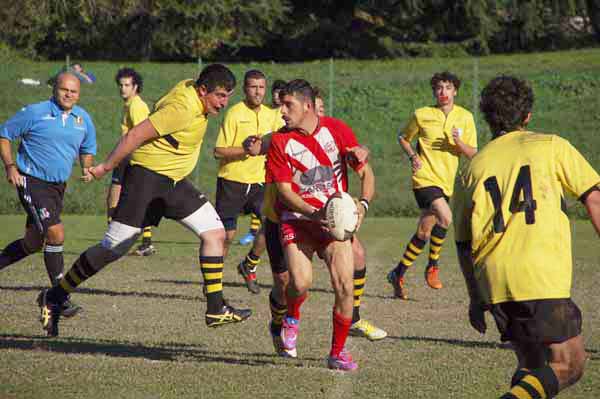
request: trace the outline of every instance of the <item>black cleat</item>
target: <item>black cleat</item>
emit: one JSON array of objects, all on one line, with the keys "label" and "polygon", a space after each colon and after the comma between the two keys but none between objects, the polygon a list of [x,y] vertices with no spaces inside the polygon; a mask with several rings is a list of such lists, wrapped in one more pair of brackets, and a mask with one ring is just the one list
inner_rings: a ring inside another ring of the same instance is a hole
[{"label": "black cleat", "polygon": [[206,325],[209,327],[215,327],[231,323],[241,322],[250,317],[253,312],[249,309],[236,309],[228,305],[224,305],[219,313],[206,313],[205,316]]},{"label": "black cleat", "polygon": [[238,264],[238,273],[244,278],[247,288],[251,293],[256,294],[260,293],[260,288],[257,282],[256,272],[256,268],[252,269],[249,268],[245,261],[243,261]]},{"label": "black cleat", "polygon": [[61,306],[58,304],[48,302],[47,297],[48,289],[44,289],[40,294],[39,298],[40,308],[40,321],[42,324],[43,329],[47,332],[47,336],[51,337],[55,337],[59,335],[58,325],[60,317],[61,310]]},{"label": "black cleat", "polygon": [[[69,318],[73,317],[83,310],[81,306],[75,303],[70,300],[70,294],[62,305],[61,308],[61,316],[66,317],[64,318]],[[37,303],[39,307],[42,307],[43,299],[43,295],[44,291],[41,291],[37,298]]]}]

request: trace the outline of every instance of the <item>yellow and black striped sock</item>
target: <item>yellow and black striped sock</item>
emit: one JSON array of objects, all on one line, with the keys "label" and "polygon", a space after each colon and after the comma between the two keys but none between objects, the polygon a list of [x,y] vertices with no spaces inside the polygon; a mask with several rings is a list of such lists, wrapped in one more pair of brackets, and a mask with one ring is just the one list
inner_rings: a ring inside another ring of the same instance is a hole
[{"label": "yellow and black striped sock", "polygon": [[273,292],[271,291],[269,298],[271,317],[272,322],[271,324],[271,328],[274,333],[278,335],[281,329],[283,321],[287,311],[287,305],[279,304],[273,297]]},{"label": "yellow and black striped sock", "polygon": [[252,235],[256,235],[261,225],[261,221],[256,214],[252,213],[251,216],[250,228],[250,232]]},{"label": "yellow and black striped sock", "polygon": [[437,223],[433,228],[431,233],[430,242],[430,249],[429,256],[428,267],[438,266],[438,262],[440,255],[441,250],[447,233],[447,229],[442,227]]},{"label": "yellow and black striped sock", "polygon": [[353,306],[352,323],[357,323],[360,319],[360,309],[361,297],[364,292],[364,288],[366,281],[366,265],[365,268],[361,270],[355,270],[353,278],[353,291],[354,299]]},{"label": "yellow and black striped sock", "polygon": [[415,234],[411,239],[406,248],[402,258],[395,269],[395,273],[398,278],[403,277],[408,268],[410,267],[423,250],[425,246],[426,242],[422,240]]},{"label": "yellow and black striped sock", "polygon": [[222,292],[223,288],[222,282],[223,274],[223,256],[199,256],[200,264],[206,290],[207,304],[207,313],[216,313],[220,312],[223,306],[223,296]]},{"label": "yellow and black striped sock", "polygon": [[152,228],[151,226],[147,226],[143,228],[142,241],[143,244],[148,244],[148,245],[152,243]]},{"label": "yellow and black striped sock", "polygon": [[51,302],[60,303],[64,302],[70,293],[72,293],[77,287],[97,273],[99,270],[94,269],[88,260],[86,251],[77,259],[71,268],[48,293]]},{"label": "yellow and black striped sock", "polygon": [[259,265],[260,261],[260,256],[254,254],[253,250],[251,249],[248,253],[244,260],[246,266],[251,272],[255,272],[258,265]]},{"label": "yellow and black striped sock", "polygon": [[[513,385],[510,391],[501,396],[500,399],[549,399],[554,397],[558,394],[559,386],[558,380],[554,372],[550,366],[545,367],[532,370],[528,372],[524,369],[520,369],[513,378]],[[521,372],[522,377],[517,381],[517,373]]]}]

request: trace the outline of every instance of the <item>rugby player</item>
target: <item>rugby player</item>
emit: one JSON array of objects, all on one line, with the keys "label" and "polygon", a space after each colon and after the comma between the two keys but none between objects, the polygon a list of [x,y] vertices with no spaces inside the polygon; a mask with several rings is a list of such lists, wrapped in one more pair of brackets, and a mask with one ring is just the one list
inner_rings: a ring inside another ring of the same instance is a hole
[{"label": "rugby player", "polygon": [[[267,177],[277,188],[276,208],[280,209],[280,235],[289,272],[290,282],[286,291],[287,310],[281,330],[282,345],[287,352],[295,357],[300,318],[300,308],[312,283],[311,257],[316,252],[328,266],[335,295],[333,314],[332,346],[327,360],[328,368],[346,371],[355,370],[358,366],[344,346],[352,323],[353,303],[353,257],[351,241],[335,241],[324,228],[324,205],[328,197],[338,191],[347,191],[348,178],[347,171],[348,163],[357,173],[361,180],[361,197],[367,205],[374,192],[374,175],[368,163],[359,163],[353,158],[348,162],[349,149],[359,145],[351,129],[340,120],[318,116],[315,110],[313,89],[308,82],[298,79],[290,82],[280,91],[283,117],[286,123],[286,130],[273,134],[267,158]],[[365,206],[359,206],[359,224],[365,216]]]},{"label": "rugby player", "polygon": [[42,292],[42,324],[49,336],[57,336],[60,316],[57,310],[71,292],[109,264],[123,256],[135,242],[144,227],[148,225],[157,225],[163,217],[175,220],[193,232],[200,239],[199,261],[205,285],[207,304],[205,319],[207,326],[212,327],[245,320],[252,312],[248,309],[235,309],[224,302],[222,290],[223,261],[225,230],[213,206],[186,178],[196,165],[209,116],[215,116],[226,107],[235,86],[235,77],[229,69],[219,64],[211,64],[204,68],[196,81],[192,79],[181,81],[156,103],[154,110],[146,120],[135,126],[123,136],[105,161],[90,169],[90,173],[98,179],[113,169],[131,153],[130,165],[126,170],[120,199],[111,222],[102,241],[81,254],[67,274],[62,278],[57,286]]},{"label": "rugby player", "polygon": [[[423,107],[416,110],[406,126],[398,135],[399,144],[409,158],[412,170],[412,185],[416,201],[421,211],[416,233],[411,238],[400,261],[394,269],[388,273],[387,279],[394,289],[394,296],[403,299],[408,299],[404,281],[404,275],[422,251],[429,240],[430,246],[428,264],[425,270],[425,280],[432,289],[439,289],[443,286],[439,276],[439,257],[452,217],[448,199],[452,196],[460,155],[471,159],[477,150],[477,138],[474,120],[470,112],[454,103],[461,83],[457,76],[447,72],[433,74],[430,83],[437,105]],[[411,141],[416,138],[417,142],[416,150],[412,148]]]},{"label": "rugby player", "polygon": [[455,225],[458,254],[470,297],[469,316],[471,325],[482,334],[486,331],[484,312],[488,309],[493,316],[503,341],[509,341],[516,352],[517,370],[513,376],[510,391],[503,395],[502,399],[551,398],[580,379],[583,373],[586,356],[581,330],[582,318],[580,310],[571,299],[572,265],[570,224],[564,200],[566,193],[574,194],[585,206],[596,230],[600,236],[600,176],[568,141],[556,135],[543,134],[527,130],[532,114],[534,94],[528,83],[515,77],[499,76],[491,81],[482,91],[480,108],[492,132],[492,140],[472,160],[461,176],[461,186],[457,191],[455,207]]},{"label": "rugby player", "polygon": [[[261,217],[261,210],[264,193],[265,173],[265,155],[251,156],[243,146],[244,140],[251,136],[260,136],[277,130],[283,126],[283,121],[278,112],[263,104],[266,90],[266,76],[259,70],[248,70],[244,77],[244,87],[245,99],[233,106],[228,110],[218,134],[214,151],[215,157],[220,160],[217,182],[216,197],[216,209],[225,227],[226,232],[225,255],[236,233],[238,216],[245,211]],[[250,292],[258,294],[260,290],[256,277],[256,270],[265,247],[264,234],[259,233],[251,249],[238,266],[238,272],[243,277]]]},{"label": "rugby player", "polygon": [[[132,68],[122,68],[116,73],[115,80],[119,89],[119,93],[124,102],[122,118],[121,119],[121,134],[124,135],[133,127],[146,119],[150,112],[148,106],[142,99],[140,95],[143,89],[143,80],[140,74]],[[126,158],[113,170],[111,184],[109,188],[107,199],[107,213],[109,224],[118,202],[125,170],[129,163],[129,158]],[[135,253],[140,256],[148,256],[154,254],[156,250],[152,242],[152,226],[145,226],[143,232],[141,245],[136,249]]]}]

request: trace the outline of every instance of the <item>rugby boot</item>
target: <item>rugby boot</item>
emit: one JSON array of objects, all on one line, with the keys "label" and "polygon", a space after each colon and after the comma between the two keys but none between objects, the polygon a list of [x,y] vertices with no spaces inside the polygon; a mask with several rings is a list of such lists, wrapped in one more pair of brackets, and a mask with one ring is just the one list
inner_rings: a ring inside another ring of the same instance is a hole
[{"label": "rugby boot", "polygon": [[387,332],[382,329],[377,327],[365,319],[362,319],[352,324],[348,334],[355,336],[365,337],[371,341],[381,340],[387,336]]},{"label": "rugby boot", "polygon": [[398,278],[394,270],[388,273],[387,278],[388,282],[393,286],[394,290],[394,295],[398,298],[405,300],[408,300],[408,296],[405,288],[404,287],[404,281],[403,277]]},{"label": "rugby boot", "polygon": [[439,268],[436,266],[430,266],[426,268],[425,273],[425,279],[430,288],[437,289],[441,289],[443,286],[441,281],[439,278]]},{"label": "rugby boot", "polygon": [[238,264],[238,273],[243,277],[246,284],[247,288],[251,293],[256,294],[260,293],[260,288],[257,282],[256,271],[256,267],[251,269],[247,264],[248,263],[244,260]]},{"label": "rugby boot", "polygon": [[49,302],[47,297],[48,289],[44,289],[40,294],[41,298],[40,303],[40,320],[42,327],[46,332],[48,337],[54,337],[58,336],[59,332],[58,326],[60,318],[61,309],[61,305],[57,303],[53,303]]},{"label": "rugby boot", "polygon": [[208,327],[215,327],[227,324],[241,322],[245,320],[251,316],[252,312],[250,309],[237,309],[229,305],[224,304],[220,312],[212,313],[206,312],[205,317],[205,322]]}]

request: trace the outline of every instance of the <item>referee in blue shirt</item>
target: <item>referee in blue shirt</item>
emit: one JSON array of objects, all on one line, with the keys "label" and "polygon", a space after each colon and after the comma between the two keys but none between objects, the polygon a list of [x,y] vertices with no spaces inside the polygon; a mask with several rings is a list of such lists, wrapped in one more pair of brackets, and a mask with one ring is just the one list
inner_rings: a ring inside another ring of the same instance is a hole
[{"label": "referee in blue shirt", "polygon": [[[59,75],[53,89],[53,96],[50,100],[26,106],[10,119],[0,126],[0,156],[3,161],[8,182],[16,187],[21,202],[27,214],[26,227],[24,237],[11,243],[3,249],[0,255],[0,270],[44,248],[44,261],[52,286],[56,285],[62,275],[64,267],[63,255],[64,227],[60,219],[66,182],[71,174],[74,162],[79,157],[82,170],[81,181],[88,182],[94,179],[87,169],[92,166],[93,157],[96,153],[96,134],[94,124],[86,111],[77,105],[80,94],[80,80],[74,75],[67,72]],[[67,300],[61,312],[65,317],[74,316],[81,308]],[[13,161],[11,142],[20,140],[16,161]]]}]

